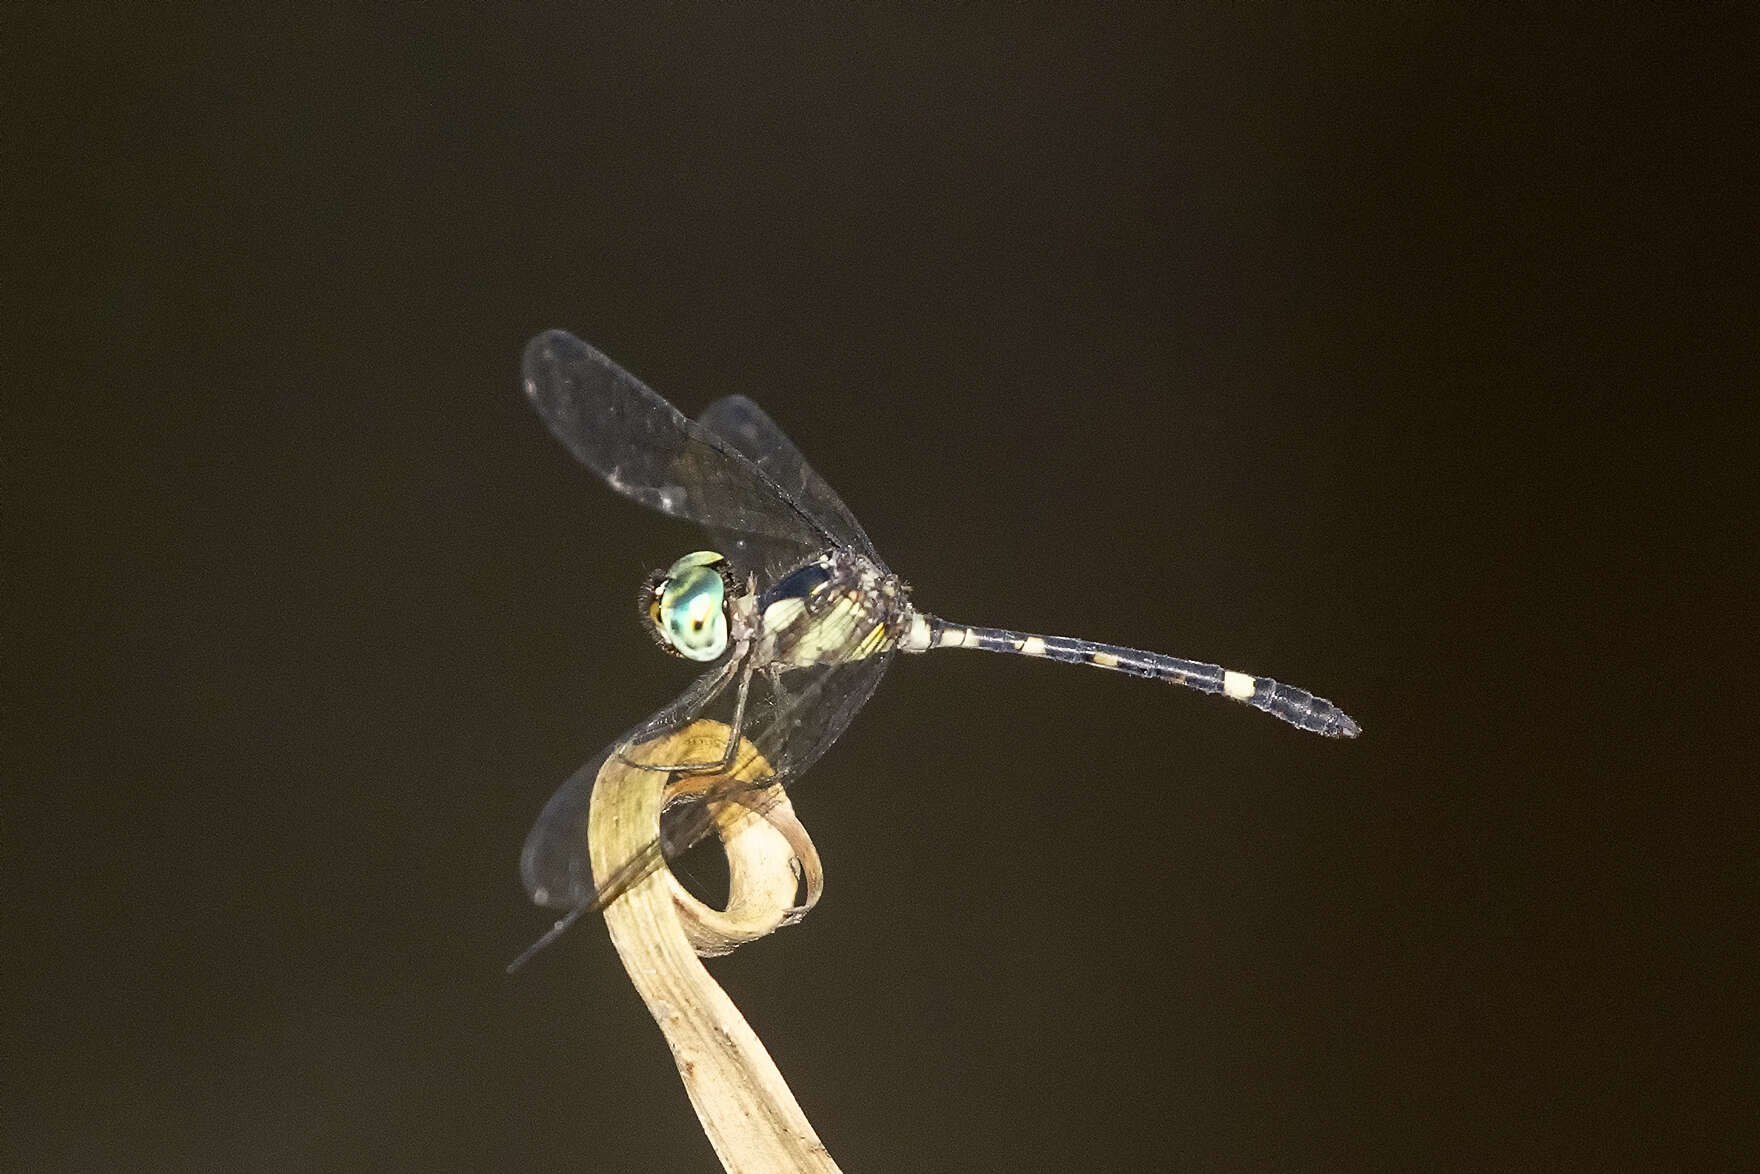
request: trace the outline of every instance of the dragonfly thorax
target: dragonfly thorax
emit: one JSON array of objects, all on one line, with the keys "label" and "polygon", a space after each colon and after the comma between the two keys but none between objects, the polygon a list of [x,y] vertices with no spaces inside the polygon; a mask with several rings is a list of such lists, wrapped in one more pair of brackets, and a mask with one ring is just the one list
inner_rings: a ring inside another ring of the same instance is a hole
[{"label": "dragonfly thorax", "polygon": [[834,664],[863,659],[893,648],[910,625],[912,613],[907,586],[869,559],[847,549],[828,552],[785,575],[762,593],[757,602],[759,661],[787,668]]}]

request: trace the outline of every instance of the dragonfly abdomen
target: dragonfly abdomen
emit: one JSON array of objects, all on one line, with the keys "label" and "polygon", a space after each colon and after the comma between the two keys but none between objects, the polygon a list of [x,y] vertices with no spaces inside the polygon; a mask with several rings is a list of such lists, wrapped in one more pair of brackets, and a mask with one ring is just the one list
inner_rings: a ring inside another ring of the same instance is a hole
[{"label": "dragonfly abdomen", "polygon": [[934,617],[929,620],[929,648],[966,648],[1030,656],[1067,663],[1082,664],[1178,684],[1211,694],[1220,693],[1308,731],[1332,737],[1355,737],[1360,731],[1356,723],[1332,703],[1309,692],[1268,678],[1225,669],[1218,665],[1069,637],[1045,636],[1009,630],[952,624]]}]

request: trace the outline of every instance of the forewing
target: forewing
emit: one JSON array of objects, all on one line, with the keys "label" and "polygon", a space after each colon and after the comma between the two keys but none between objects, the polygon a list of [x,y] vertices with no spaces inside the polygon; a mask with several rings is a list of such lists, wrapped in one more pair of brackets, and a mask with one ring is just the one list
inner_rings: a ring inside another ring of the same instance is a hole
[{"label": "forewing", "polygon": [[523,359],[523,389],[552,432],[579,460],[620,493],[661,512],[698,523],[713,533],[755,537],[770,551],[789,551],[798,563],[839,542],[770,477],[711,430],[682,416],[673,406],[596,349],[564,331],[551,330],[531,340]]},{"label": "forewing", "polygon": [[591,793],[598,774],[609,756],[621,747],[682,726],[709,708],[729,683],[729,665],[720,665],[704,674],[670,704],[618,738],[568,778],[550,798],[531,829],[521,853],[521,877],[533,902],[541,906],[568,910],[592,903],[596,890],[590,862],[586,832]]},{"label": "forewing", "polygon": [[[718,673],[709,673],[669,707],[618,740],[572,775],[552,797],[529,835],[522,856],[522,878],[535,904],[558,909],[601,908],[665,863],[666,855],[683,853],[710,830],[709,805],[703,805],[704,818],[682,820],[664,849],[658,837],[605,878],[593,877],[587,835],[587,819],[592,789],[607,757],[620,748],[643,741],[711,713],[721,721],[730,721],[737,683],[713,690]],[[772,774],[742,781],[710,793],[708,799],[739,792],[741,802],[759,811],[767,810],[836,740],[874,691],[890,660],[890,652],[858,660],[793,670],[776,681],[761,669],[753,676],[742,730],[749,750],[727,773],[740,778],[754,751],[769,762]]]},{"label": "forewing", "polygon": [[891,652],[855,661],[798,669],[782,676],[780,683],[764,680],[764,705],[754,715],[750,703],[743,733],[753,749],[769,762],[779,779],[792,787],[840,735],[874,692],[890,660]]},{"label": "forewing", "polygon": [[[715,401],[698,420],[765,474],[807,517],[837,545],[851,548],[884,566],[863,528],[828,483],[808,465],[796,446],[755,402],[737,394]],[[759,534],[729,531],[714,534],[722,552],[733,557],[736,564],[761,569],[766,583],[773,582],[800,562],[786,543],[780,545]]]}]

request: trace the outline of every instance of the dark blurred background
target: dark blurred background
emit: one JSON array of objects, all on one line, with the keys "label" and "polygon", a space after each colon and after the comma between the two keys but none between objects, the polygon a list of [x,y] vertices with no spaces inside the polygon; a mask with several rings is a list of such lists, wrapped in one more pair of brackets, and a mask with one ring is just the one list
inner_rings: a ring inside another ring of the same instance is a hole
[{"label": "dark blurred background", "polygon": [[1735,216],[1755,34],[1751,14],[1617,22],[1397,4],[1082,15],[1061,10],[659,6],[634,11],[160,16],[88,5],[13,11],[3,56],[6,222],[4,972],[0,1162],[11,1169],[714,1170],[664,1044],[594,922],[509,980],[501,967],[546,927],[514,871],[527,825],[566,774],[689,679],[638,630],[629,601],[644,572],[700,544],[695,532],[619,499],[569,460],[519,394],[519,350],[541,328],[573,329],[691,413],[734,391],[759,399],[842,494],[926,607],[958,619],[1121,641],[1278,676],[1340,701],[1367,731],[1354,745],[1310,738],[1237,706],[1112,675],[977,655],[906,658],[796,796],[829,868],[829,896],[804,924],[712,965],[768,1046],[845,1170],[1736,1168],[1756,1160],[1755,840],[1752,692],[1724,662],[1751,641],[1753,519],[1732,510],[1752,472],[1753,221]]}]

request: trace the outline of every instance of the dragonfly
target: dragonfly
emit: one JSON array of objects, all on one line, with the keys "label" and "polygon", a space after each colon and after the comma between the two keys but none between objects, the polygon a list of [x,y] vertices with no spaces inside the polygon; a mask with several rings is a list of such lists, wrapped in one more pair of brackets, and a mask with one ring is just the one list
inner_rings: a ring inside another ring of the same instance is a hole
[{"label": "dragonfly", "polygon": [[[1088,665],[1221,695],[1324,737],[1355,738],[1360,726],[1334,704],[1303,689],[1212,664],[1097,642],[946,621],[915,606],[909,585],[892,573],[853,514],[766,413],[745,396],[722,397],[693,421],[598,350],[566,331],[550,330],[530,340],[523,357],[523,390],[554,437],[613,490],[662,513],[697,524],[709,534],[715,549],[689,553],[648,576],[637,594],[642,626],[666,654],[709,666],[680,696],[608,746],[559,786],[530,831],[521,855],[522,881],[535,904],[568,914],[508,969],[514,969],[584,915],[599,912],[709,833],[715,802],[782,794],[829,748],[872,694],[894,655],[966,648]],[[613,760],[668,776],[718,775],[689,813],[604,877],[592,874],[586,826],[592,788],[606,762]],[[635,749],[708,717],[725,723],[729,741],[719,757],[693,762],[635,762]],[[761,778],[746,777],[753,762],[762,763]]]}]

